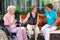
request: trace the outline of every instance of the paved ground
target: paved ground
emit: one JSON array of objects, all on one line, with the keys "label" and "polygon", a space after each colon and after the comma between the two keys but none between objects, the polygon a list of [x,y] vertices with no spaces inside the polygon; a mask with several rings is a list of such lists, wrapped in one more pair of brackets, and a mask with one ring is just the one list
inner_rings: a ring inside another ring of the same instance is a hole
[{"label": "paved ground", "polygon": [[4,31],[0,30],[0,40],[8,40],[8,39]]},{"label": "paved ground", "polygon": [[[60,40],[60,34],[51,34],[50,36],[50,40]],[[44,40],[44,37],[40,34],[39,34],[37,39],[40,40]],[[31,39],[31,40],[35,40],[34,37],[34,35]]]},{"label": "paved ground", "polygon": [[[51,34],[50,36],[50,40],[60,40],[60,34]],[[40,34],[39,33],[38,40],[44,40],[44,37]],[[30,39],[33,40],[34,40],[34,38]]]}]

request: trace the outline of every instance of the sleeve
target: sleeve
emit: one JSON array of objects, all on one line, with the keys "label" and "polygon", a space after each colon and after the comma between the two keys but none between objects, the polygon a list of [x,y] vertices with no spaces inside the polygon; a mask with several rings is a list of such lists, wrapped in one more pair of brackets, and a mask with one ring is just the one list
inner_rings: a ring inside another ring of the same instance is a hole
[{"label": "sleeve", "polygon": [[5,17],[3,18],[6,23],[8,20],[7,16],[3,16]]},{"label": "sleeve", "polygon": [[45,11],[44,16],[46,16],[48,12],[49,11]]},{"label": "sleeve", "polygon": [[4,19],[4,23],[8,25],[9,24],[9,20],[7,16],[5,15],[3,19]]},{"label": "sleeve", "polygon": [[57,19],[58,17],[57,13],[55,11],[54,16],[54,18]]},{"label": "sleeve", "polygon": [[44,13],[44,16],[46,16],[46,13]]}]

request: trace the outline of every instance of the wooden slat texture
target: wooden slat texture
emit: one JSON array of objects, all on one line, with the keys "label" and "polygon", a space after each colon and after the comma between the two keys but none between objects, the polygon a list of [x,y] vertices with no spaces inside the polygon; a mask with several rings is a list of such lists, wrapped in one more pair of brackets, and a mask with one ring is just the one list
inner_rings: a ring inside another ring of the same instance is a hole
[{"label": "wooden slat texture", "polygon": [[[39,21],[40,19],[39,23],[38,27],[39,25],[39,29],[41,29],[41,27],[47,23],[46,17],[42,16],[44,17],[39,16]],[[58,13],[58,24],[57,22],[58,26],[57,30],[60,30],[60,13]],[[20,16],[22,22],[26,17],[26,14],[22,14]]]}]

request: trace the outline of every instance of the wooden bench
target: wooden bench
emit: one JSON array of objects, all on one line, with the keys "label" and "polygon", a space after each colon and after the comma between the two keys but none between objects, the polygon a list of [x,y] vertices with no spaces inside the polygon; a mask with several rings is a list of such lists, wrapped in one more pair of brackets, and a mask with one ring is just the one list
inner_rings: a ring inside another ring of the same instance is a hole
[{"label": "wooden bench", "polygon": [[[39,27],[40,30],[41,28],[41,27],[47,23],[46,17],[44,15],[43,17],[39,16],[39,21],[40,19],[39,23],[38,27]],[[58,17],[59,17],[58,21],[57,25],[58,23],[58,29],[57,27],[56,31],[50,32],[56,34],[60,34],[60,13],[58,13]],[[27,14],[21,14],[20,17],[20,21],[24,20],[25,19]],[[28,30],[27,27],[26,30]],[[38,32],[41,33],[41,31]]]},{"label": "wooden bench", "polygon": [[[60,34],[60,30],[56,30],[56,31],[51,32],[51,34]],[[39,34],[43,32],[39,31]]]}]

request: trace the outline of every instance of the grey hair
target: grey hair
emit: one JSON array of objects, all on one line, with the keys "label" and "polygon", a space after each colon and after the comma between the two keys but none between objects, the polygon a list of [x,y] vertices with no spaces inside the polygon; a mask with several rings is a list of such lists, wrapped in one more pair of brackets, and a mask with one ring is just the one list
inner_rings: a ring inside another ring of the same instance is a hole
[{"label": "grey hair", "polygon": [[7,11],[11,10],[9,9],[12,8],[16,9],[16,7],[12,5],[10,5],[9,7],[8,5]]}]

